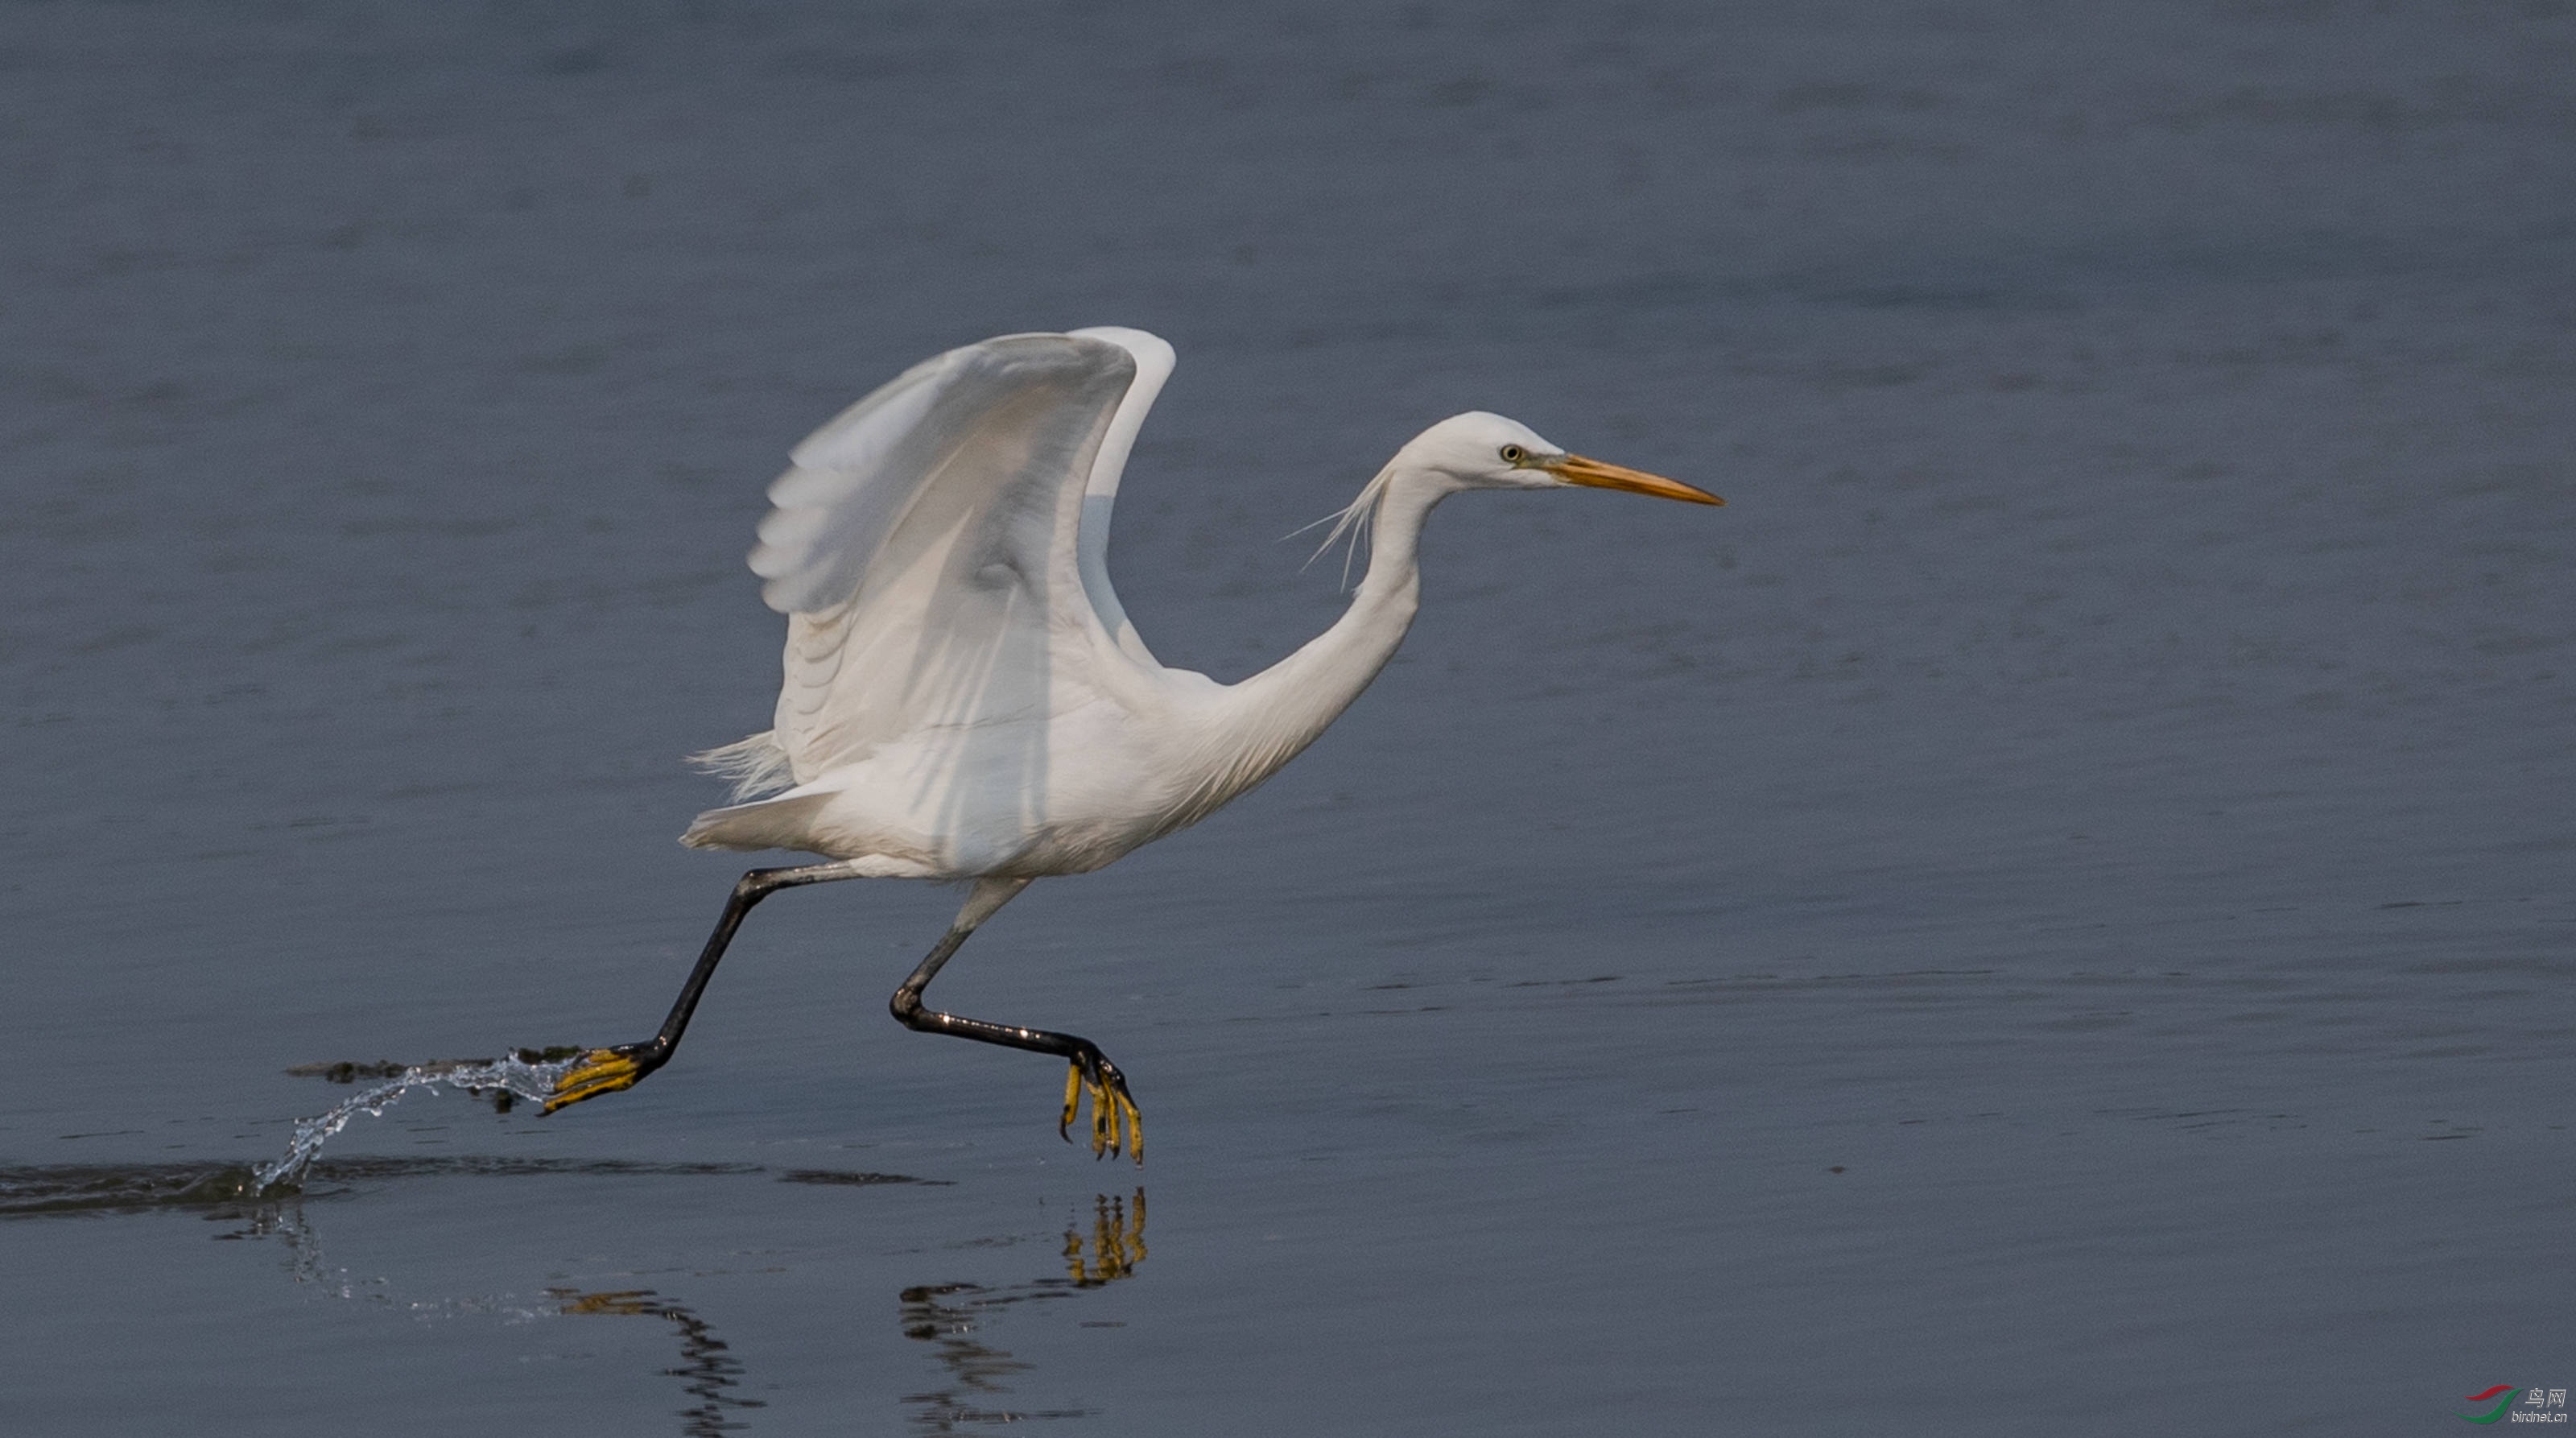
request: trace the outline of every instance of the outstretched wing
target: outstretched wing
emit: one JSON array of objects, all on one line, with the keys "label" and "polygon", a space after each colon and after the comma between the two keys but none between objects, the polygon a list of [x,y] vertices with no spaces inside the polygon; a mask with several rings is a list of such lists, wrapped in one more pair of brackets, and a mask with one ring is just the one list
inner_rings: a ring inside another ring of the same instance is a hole
[{"label": "outstretched wing", "polygon": [[[799,785],[896,740],[938,729],[974,729],[1040,719],[1087,701],[1096,692],[1086,667],[1121,645],[1122,614],[1087,592],[1087,577],[1107,596],[1106,572],[1083,554],[1086,489],[1099,458],[1121,460],[1134,425],[1113,426],[1140,370],[1127,345],[1085,334],[1010,335],[953,350],[913,368],[827,424],[793,451],[794,466],[768,490],[773,504],[750,559],[769,605],[791,617],[772,740]],[[1116,472],[1093,504],[1104,530]],[[1124,428],[1116,455],[1101,454],[1114,428]]]}]

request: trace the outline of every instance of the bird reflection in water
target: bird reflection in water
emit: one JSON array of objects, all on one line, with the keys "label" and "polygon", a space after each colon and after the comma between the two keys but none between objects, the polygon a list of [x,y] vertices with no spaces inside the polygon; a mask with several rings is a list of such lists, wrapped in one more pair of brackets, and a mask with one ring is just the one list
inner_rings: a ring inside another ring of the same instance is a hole
[{"label": "bird reflection in water", "polygon": [[1015,1410],[993,1402],[1009,1391],[1001,1379],[1031,1366],[976,1338],[978,1327],[992,1314],[1029,1300],[1061,1298],[1130,1277],[1145,1258],[1146,1195],[1141,1187],[1128,1200],[1098,1195],[1088,1243],[1077,1226],[1067,1228],[1063,1248],[1068,1275],[1000,1288],[971,1283],[915,1286],[901,1292],[901,1321],[905,1337],[932,1344],[952,1383],[938,1390],[906,1395],[904,1403],[917,1406],[913,1422],[924,1432],[955,1433],[976,1426],[1088,1416],[1085,1409]]},{"label": "bird reflection in water", "polygon": [[[295,1282],[335,1298],[398,1309],[416,1315],[479,1316],[517,1322],[546,1317],[640,1317],[664,1320],[679,1338],[680,1363],[661,1372],[681,1381],[693,1404],[678,1411],[686,1438],[742,1430],[741,1412],[766,1406],[744,1395],[746,1365],[693,1309],[648,1289],[547,1288],[542,1301],[505,1295],[421,1299],[401,1297],[383,1278],[363,1276],[329,1261],[302,1188],[282,1191],[266,1186],[252,1166],[150,1164],[133,1166],[63,1165],[0,1169],[0,1220],[189,1211],[226,1226],[217,1239],[274,1242]],[[1095,1195],[1088,1233],[1071,1221],[1063,1233],[1064,1274],[1006,1286],[961,1282],[906,1287],[899,1294],[901,1333],[931,1345],[949,1380],[937,1390],[904,1395],[919,1430],[944,1433],[1033,1419],[1089,1416],[1084,1409],[1013,1409],[1001,1405],[1006,1377],[1032,1367],[976,1336],[995,1315],[1025,1301],[1064,1298],[1132,1277],[1146,1257],[1146,1194],[1140,1186],[1127,1197]],[[365,1159],[319,1162],[305,1177],[312,1185],[427,1177],[546,1175],[742,1178],[772,1172],[754,1165],[609,1163],[487,1158]],[[781,1181],[851,1185],[930,1182],[897,1175],[798,1170],[771,1175]]]},{"label": "bird reflection in water", "polygon": [[736,1395],[744,1370],[742,1363],[730,1355],[728,1343],[715,1336],[708,1324],[685,1306],[662,1299],[650,1289],[585,1293],[574,1289],[550,1288],[547,1293],[560,1302],[560,1312],[569,1316],[598,1315],[655,1317],[669,1321],[680,1336],[682,1366],[663,1370],[666,1375],[685,1379],[684,1390],[700,1401],[681,1412],[684,1438],[700,1438],[745,1428],[745,1424],[728,1417],[728,1411],[766,1407],[762,1401]]},{"label": "bird reflection in water", "polygon": [[[647,1289],[588,1292],[576,1288],[549,1287],[545,1309],[506,1299],[450,1299],[435,1303],[408,1302],[411,1311],[484,1312],[524,1318],[550,1311],[565,1316],[642,1316],[668,1321],[680,1339],[680,1365],[660,1371],[683,1380],[684,1389],[697,1402],[679,1411],[683,1438],[707,1438],[746,1427],[730,1413],[767,1406],[763,1401],[739,1395],[745,1367],[709,1324],[688,1307]],[[229,1239],[273,1239],[283,1246],[293,1278],[344,1299],[369,1298],[393,1303],[392,1295],[372,1288],[383,1280],[357,1280],[347,1270],[328,1263],[299,1195],[218,1207],[209,1217],[241,1220],[242,1227],[219,1236]]]},{"label": "bird reflection in water", "polygon": [[[414,1312],[488,1313],[528,1319],[550,1311],[565,1316],[641,1316],[667,1320],[679,1336],[681,1364],[661,1372],[684,1380],[684,1390],[698,1401],[679,1412],[683,1438],[704,1438],[745,1428],[729,1411],[762,1408],[765,1402],[733,1393],[743,1382],[744,1366],[708,1323],[687,1306],[664,1299],[652,1290],[587,1291],[553,1286],[545,1291],[549,1304],[540,1309],[512,1299],[449,1299],[430,1304],[414,1300],[402,1305]],[[370,1298],[391,1303],[393,1296],[375,1287],[383,1280],[362,1280],[328,1262],[298,1195],[218,1208],[208,1217],[240,1220],[243,1226],[220,1236],[227,1239],[272,1239],[282,1244],[296,1283],[313,1285],[342,1299]]]}]

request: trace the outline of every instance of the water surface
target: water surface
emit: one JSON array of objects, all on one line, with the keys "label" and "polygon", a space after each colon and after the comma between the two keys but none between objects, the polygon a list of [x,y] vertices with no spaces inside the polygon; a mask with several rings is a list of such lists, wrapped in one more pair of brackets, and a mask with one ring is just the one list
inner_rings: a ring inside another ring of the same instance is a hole
[{"label": "water surface", "polygon": [[[1374,7],[554,8],[10,5],[0,37],[0,717],[11,737],[0,860],[13,1038],[0,1055],[0,1187],[13,1433],[444,1432],[494,1421],[657,1432],[1280,1433],[2426,1431],[2488,1386],[2569,1382],[2574,703],[2576,17],[2561,7]],[[259,1196],[240,1180],[349,1090],[287,1069],[639,1038],[658,1019],[736,870],[670,840],[719,791],[676,758],[766,724],[779,631],[739,560],[789,444],[917,357],[991,332],[1109,322],[1162,332],[1183,362],[1130,467],[1111,564],[1130,613],[1165,661],[1238,678],[1330,622],[1336,573],[1277,537],[1337,507],[1417,428],[1471,406],[1729,497],[1721,512],[1600,494],[1463,497],[1430,526],[1425,615],[1395,665],[1308,756],[1199,830],[1016,900],[940,980],[955,1010],[1092,1035],[1132,1074],[1155,1138],[1142,1175],[1057,1142],[1053,1065],[900,1031],[881,1007],[958,899],[925,885],[830,885],[761,908],[670,1069],[561,1116],[419,1093],[337,1135],[300,1194]]]}]

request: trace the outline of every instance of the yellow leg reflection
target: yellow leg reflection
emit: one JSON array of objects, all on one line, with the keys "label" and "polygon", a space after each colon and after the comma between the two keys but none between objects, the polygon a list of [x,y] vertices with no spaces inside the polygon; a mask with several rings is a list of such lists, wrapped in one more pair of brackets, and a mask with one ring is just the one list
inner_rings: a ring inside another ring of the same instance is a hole
[{"label": "yellow leg reflection", "polygon": [[1130,1276],[1147,1255],[1145,1243],[1146,1199],[1143,1188],[1138,1188],[1129,1202],[1105,1195],[1095,1199],[1095,1212],[1088,1250],[1078,1229],[1067,1229],[1064,1250],[1069,1277],[1077,1287],[1096,1287]]},{"label": "yellow leg reflection", "polygon": [[968,1282],[909,1287],[900,1294],[903,1333],[909,1338],[934,1345],[949,1382],[937,1390],[906,1395],[904,1402],[916,1406],[915,1422],[930,1431],[959,1431],[962,1427],[1040,1419],[1090,1416],[1086,1410],[1020,1410],[999,1406],[1009,1387],[1003,1379],[1030,1367],[1009,1352],[982,1342],[978,1330],[994,1315],[1024,1301],[1070,1298],[1075,1290],[1094,1289],[1132,1276],[1145,1257],[1146,1196],[1140,1187],[1127,1199],[1097,1194],[1088,1238],[1079,1226],[1068,1226],[1062,1248],[1069,1275],[996,1288]]}]

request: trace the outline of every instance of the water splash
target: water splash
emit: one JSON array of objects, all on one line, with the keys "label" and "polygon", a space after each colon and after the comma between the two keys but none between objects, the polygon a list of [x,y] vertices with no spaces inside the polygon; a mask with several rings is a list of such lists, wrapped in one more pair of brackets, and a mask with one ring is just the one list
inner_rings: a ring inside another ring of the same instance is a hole
[{"label": "water splash", "polygon": [[384,1082],[366,1089],[320,1115],[298,1121],[287,1153],[277,1160],[254,1169],[258,1193],[299,1185],[325,1143],[361,1112],[374,1118],[415,1088],[434,1093],[441,1086],[462,1089],[477,1096],[495,1091],[542,1104],[554,1094],[558,1080],[580,1062],[578,1055],[553,1058],[527,1051],[495,1061],[450,1061],[406,1067]]}]

